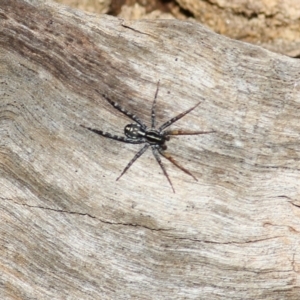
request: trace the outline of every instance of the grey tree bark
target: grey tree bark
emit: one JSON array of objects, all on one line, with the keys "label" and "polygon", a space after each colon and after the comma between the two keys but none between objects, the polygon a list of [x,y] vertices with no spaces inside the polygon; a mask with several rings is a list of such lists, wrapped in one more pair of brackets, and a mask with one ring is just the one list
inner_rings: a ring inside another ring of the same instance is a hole
[{"label": "grey tree bark", "polygon": [[[0,299],[298,299],[300,288],[300,168],[300,121],[300,64],[297,60],[276,54],[255,46],[228,39],[194,23],[175,21],[126,21],[103,15],[87,14],[46,1],[5,0],[0,3],[0,216]],[[124,126],[132,121],[115,109],[102,96],[103,92],[150,125],[151,107],[158,80],[160,85],[157,101],[157,120],[159,124],[202,101],[200,106],[171,127],[193,130],[216,130],[213,134],[172,138],[168,144],[168,152],[197,177],[195,181],[167,161],[163,161],[176,191],[172,191],[150,150],[137,160],[120,180],[116,179],[141,146],[122,143],[102,137],[82,128],[81,124],[122,136]]]}]

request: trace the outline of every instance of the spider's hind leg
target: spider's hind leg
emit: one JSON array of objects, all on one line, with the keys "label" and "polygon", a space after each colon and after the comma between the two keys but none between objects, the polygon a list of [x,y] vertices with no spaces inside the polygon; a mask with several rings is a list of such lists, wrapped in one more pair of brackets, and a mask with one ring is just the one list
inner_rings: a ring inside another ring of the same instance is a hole
[{"label": "spider's hind leg", "polygon": [[171,181],[165,168],[160,158],[159,153],[161,153],[160,150],[156,150],[158,149],[154,146],[152,146],[152,151],[154,155],[154,156],[156,159],[161,168],[169,183],[170,184],[173,191],[175,194],[175,191]]},{"label": "spider's hind leg", "polygon": [[193,131],[183,130],[177,129],[179,130],[168,130],[164,131],[164,134],[167,138],[168,136],[185,135],[196,135],[205,134],[214,133],[217,131]]},{"label": "spider's hind leg", "polygon": [[196,177],[189,171],[178,163],[170,154],[166,153],[159,149],[160,150],[158,150],[161,155],[167,159],[172,163],[178,168],[190,176],[196,181],[198,181]]}]

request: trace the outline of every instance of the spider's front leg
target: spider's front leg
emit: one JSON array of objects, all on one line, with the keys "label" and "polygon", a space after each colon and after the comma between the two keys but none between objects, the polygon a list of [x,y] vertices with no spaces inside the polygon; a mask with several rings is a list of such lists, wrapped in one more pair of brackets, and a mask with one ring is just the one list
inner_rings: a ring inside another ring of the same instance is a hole
[{"label": "spider's front leg", "polygon": [[134,114],[130,112],[121,106],[116,102],[110,99],[106,94],[101,94],[96,88],[96,92],[100,94],[104,98],[108,101],[108,103],[125,115],[137,123],[141,125],[141,127],[145,129],[146,127],[146,125]]},{"label": "spider's front leg", "polygon": [[132,159],[127,165],[119,176],[116,180],[117,182],[125,173],[137,159],[148,149],[149,145],[150,144],[145,144],[147,145],[143,145],[145,146],[139,150]]},{"label": "spider's front leg", "polygon": [[94,129],[89,127],[83,126],[85,125],[80,125],[80,126],[93,132],[104,137],[119,141],[121,142],[135,144],[140,144],[146,142],[142,139],[138,140],[133,138],[120,136],[114,135],[111,134],[107,132],[103,132],[102,130]]}]

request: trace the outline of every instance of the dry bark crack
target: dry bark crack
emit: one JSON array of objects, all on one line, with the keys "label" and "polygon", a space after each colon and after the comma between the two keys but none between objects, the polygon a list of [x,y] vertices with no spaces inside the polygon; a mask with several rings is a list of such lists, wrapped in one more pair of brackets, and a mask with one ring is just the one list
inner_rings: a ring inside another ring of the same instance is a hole
[{"label": "dry bark crack", "polygon": [[114,225],[128,226],[135,227],[139,227],[147,229],[153,231],[160,231],[165,232],[170,231],[170,229],[162,228],[152,228],[144,226],[138,224],[124,223],[112,222],[105,220],[99,218],[90,214],[73,211],[60,210],[58,209],[48,207],[38,206],[34,206],[26,204],[21,204],[17,202],[13,201],[13,199],[8,199],[0,198],[2,202],[3,201],[12,201],[15,205],[19,205],[30,208],[39,209],[50,211],[67,214],[74,215],[82,216],[86,216],[93,219],[96,219],[105,224]]}]

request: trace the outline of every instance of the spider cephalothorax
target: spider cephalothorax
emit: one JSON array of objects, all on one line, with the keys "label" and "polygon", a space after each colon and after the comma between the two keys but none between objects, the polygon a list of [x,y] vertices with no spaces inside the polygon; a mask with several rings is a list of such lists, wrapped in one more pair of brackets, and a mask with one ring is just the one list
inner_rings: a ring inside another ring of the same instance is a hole
[{"label": "spider cephalothorax", "polygon": [[168,147],[164,143],[170,139],[170,138],[163,133],[156,130],[150,129],[152,130],[147,130],[147,128],[143,129],[139,124],[129,124],[125,126],[124,130],[124,134],[129,138],[130,138],[138,140],[144,139],[145,143],[149,143],[151,145],[158,145],[162,147],[164,150]]},{"label": "spider cephalothorax", "polygon": [[197,181],[197,178],[185,168],[177,163],[170,155],[164,152],[167,148],[166,143],[170,138],[170,136],[179,135],[195,135],[211,133],[215,131],[210,131],[206,132],[202,131],[166,130],[165,129],[178,120],[196,108],[200,103],[200,102],[191,108],[166,122],[156,129],[155,122],[155,111],[157,95],[159,90],[159,80],[158,83],[152,106],[151,123],[152,121],[151,129],[148,129],[146,125],[135,115],[127,111],[118,104],[110,99],[105,95],[102,96],[114,107],[131,119],[137,123],[126,125],[124,129],[125,137],[119,136],[81,125],[83,127],[102,136],[122,142],[136,144],[145,144],[136,154],[133,158],[127,165],[117,179],[118,180],[145,151],[150,147],[151,147],[153,154],[172,188],[173,192],[175,192],[173,185],[160,158],[159,154],[167,159],[184,172],[192,177]]}]

